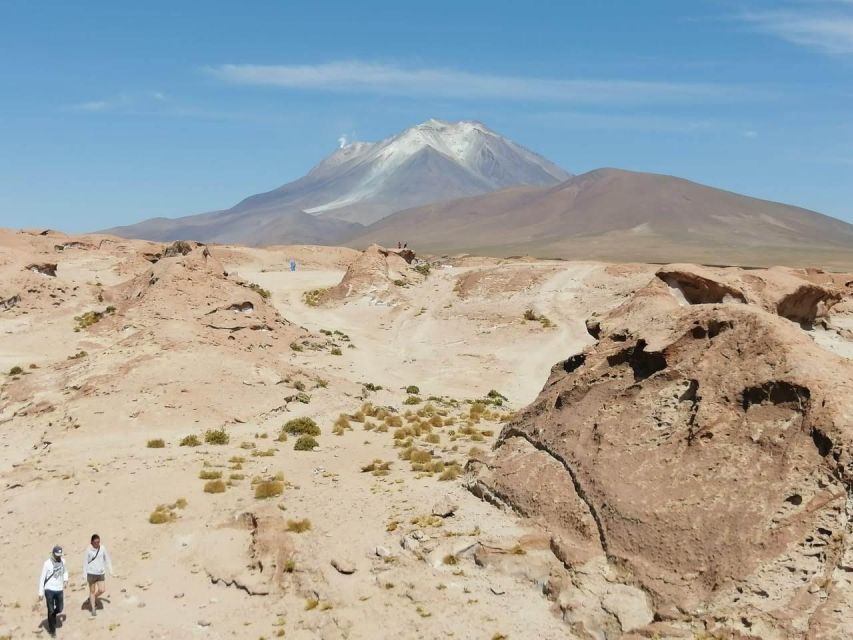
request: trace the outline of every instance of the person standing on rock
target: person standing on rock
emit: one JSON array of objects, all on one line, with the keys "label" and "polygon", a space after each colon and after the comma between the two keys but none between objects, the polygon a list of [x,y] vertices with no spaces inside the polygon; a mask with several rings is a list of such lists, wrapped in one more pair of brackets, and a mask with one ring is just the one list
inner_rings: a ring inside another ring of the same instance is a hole
[{"label": "person standing on rock", "polygon": [[69,580],[69,574],[63,557],[64,553],[61,546],[55,545],[52,551],[51,557],[45,561],[39,578],[38,591],[39,598],[45,597],[47,608],[47,616],[48,632],[51,637],[55,637],[56,631],[57,616],[64,610],[64,589]]},{"label": "person standing on rock", "polygon": [[89,587],[89,600],[91,615],[96,616],[98,599],[105,593],[105,576],[107,571],[113,576],[111,560],[106,547],[102,545],[98,534],[92,534],[90,544],[84,555],[84,563],[83,572]]}]

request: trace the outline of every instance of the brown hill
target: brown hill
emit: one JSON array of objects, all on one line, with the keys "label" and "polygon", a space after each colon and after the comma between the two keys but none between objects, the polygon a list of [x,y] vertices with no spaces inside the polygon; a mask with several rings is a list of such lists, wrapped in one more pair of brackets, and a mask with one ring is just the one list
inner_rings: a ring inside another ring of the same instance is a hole
[{"label": "brown hill", "polygon": [[764,265],[779,264],[797,266],[815,264],[846,269],[853,265],[853,225],[809,210],[735,194],[674,177],[603,168],[570,179],[554,187],[519,187],[470,198],[458,199],[400,212],[374,224],[347,244],[358,247],[374,242],[389,244],[400,240],[416,242],[418,251],[447,252],[465,251],[493,255],[523,254],[544,257],[650,262],[699,262],[713,264]]}]

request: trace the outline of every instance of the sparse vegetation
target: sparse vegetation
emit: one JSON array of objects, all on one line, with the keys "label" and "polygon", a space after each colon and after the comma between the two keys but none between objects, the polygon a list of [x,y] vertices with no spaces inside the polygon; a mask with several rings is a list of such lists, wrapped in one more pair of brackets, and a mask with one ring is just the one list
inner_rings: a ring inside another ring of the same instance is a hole
[{"label": "sparse vegetation", "polygon": [[[67,360],[75,360],[84,358],[88,355],[86,351],[82,350],[75,354],[67,357]],[[32,364],[31,367],[32,369]]]},{"label": "sparse vegetation", "polygon": [[458,465],[454,464],[446,467],[439,477],[439,481],[449,481],[457,479],[461,474],[461,470]]},{"label": "sparse vegetation", "polygon": [[319,436],[321,432],[320,428],[313,419],[306,417],[291,419],[282,426],[281,433],[295,435],[300,435]]},{"label": "sparse vegetation", "polygon": [[147,441],[147,448],[165,448],[165,441],[162,439],[151,439]]},{"label": "sparse vegetation", "polygon": [[458,558],[453,554],[448,554],[443,557],[442,563],[445,565],[458,565]]},{"label": "sparse vegetation", "polygon": [[303,351],[303,347],[297,343],[295,342],[291,342],[289,346],[291,350],[298,352],[302,352]]},{"label": "sparse vegetation", "polygon": [[209,493],[221,493],[225,492],[226,488],[225,483],[221,480],[216,479],[206,482],[204,486],[204,492]]},{"label": "sparse vegetation", "polygon": [[348,416],[344,414],[340,414],[334,423],[332,432],[336,435],[341,436],[347,430],[352,430]]},{"label": "sparse vegetation", "polygon": [[307,291],[303,294],[303,299],[306,305],[314,307],[319,306],[322,300],[323,295],[329,290],[321,288]]},{"label": "sparse vegetation", "polygon": [[379,391],[383,389],[383,385],[377,385],[373,383],[363,383],[363,386],[366,391],[374,392]]},{"label": "sparse vegetation", "polygon": [[422,403],[423,401],[419,396],[415,395],[409,395],[403,402],[404,405],[414,405]]},{"label": "sparse vegetation", "polygon": [[179,443],[179,446],[184,446],[193,447],[201,445],[201,441],[199,437],[193,433],[182,438]]},{"label": "sparse vegetation", "polygon": [[264,299],[269,299],[271,295],[269,291],[263,288],[259,285],[255,283],[248,283],[248,288],[254,291]]},{"label": "sparse vegetation", "polygon": [[162,504],[157,506],[154,511],[150,514],[148,519],[151,524],[162,524],[171,522],[177,519],[176,509],[184,509],[187,505],[187,501],[180,497],[175,503],[170,505]]},{"label": "sparse vegetation", "polygon": [[266,499],[278,496],[282,494],[284,489],[284,482],[279,480],[268,480],[260,482],[255,485],[255,491],[254,495],[256,499]]},{"label": "sparse vegetation", "polygon": [[223,427],[218,429],[206,431],[204,437],[205,442],[209,444],[222,445],[227,445],[230,441],[230,437]]},{"label": "sparse vegetation", "polygon": [[369,472],[375,476],[387,476],[390,472],[391,462],[380,460],[382,459],[374,459],[370,464],[361,466],[361,472],[365,473]]},{"label": "sparse vegetation", "polygon": [[112,315],[117,309],[113,306],[108,306],[102,311],[88,311],[74,318],[77,323],[74,331],[79,331],[95,324],[108,315]]},{"label": "sparse vegetation", "polygon": [[295,533],[302,533],[311,529],[312,525],[310,520],[306,518],[301,519],[291,520],[287,520],[287,531]]},{"label": "sparse vegetation", "polygon": [[430,263],[423,263],[415,266],[414,269],[417,272],[426,277],[430,275],[431,269]]},{"label": "sparse vegetation", "polygon": [[532,309],[529,308],[524,311],[523,318],[526,321],[536,321],[540,322],[543,328],[551,328],[555,326],[553,322],[550,319],[543,315],[539,315]]},{"label": "sparse vegetation", "polygon": [[405,280],[401,279],[396,279],[392,281],[394,285],[395,285],[399,287],[406,287],[409,285],[408,284]]},{"label": "sparse vegetation", "polygon": [[222,478],[222,473],[220,471],[216,471],[203,469],[199,474],[199,478],[203,480],[214,480]]},{"label": "sparse vegetation", "polygon": [[297,440],[294,446],[294,450],[301,451],[310,451],[319,446],[319,444],[313,436],[307,435],[301,435]]},{"label": "sparse vegetation", "polygon": [[20,375],[24,373],[24,370],[19,366],[15,366],[10,369],[9,374],[11,376],[15,376]]},{"label": "sparse vegetation", "polygon": [[407,394],[416,395],[420,393],[420,390],[418,386],[414,385],[410,385],[406,387],[406,392]]},{"label": "sparse vegetation", "polygon": [[330,351],[331,355],[341,356],[342,354],[342,350],[338,347],[333,347]]}]

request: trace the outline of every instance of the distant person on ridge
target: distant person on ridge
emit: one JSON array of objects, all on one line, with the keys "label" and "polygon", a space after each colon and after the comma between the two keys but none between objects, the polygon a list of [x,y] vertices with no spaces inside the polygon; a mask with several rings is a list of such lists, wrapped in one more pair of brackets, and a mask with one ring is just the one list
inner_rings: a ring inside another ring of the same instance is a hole
[{"label": "distant person on ridge", "polygon": [[57,544],[52,551],[51,557],[44,562],[39,580],[38,589],[39,598],[45,597],[47,608],[47,614],[48,632],[51,637],[55,637],[57,617],[64,610],[64,589],[69,580],[69,575],[63,556],[63,548]]},{"label": "distant person on ridge", "polygon": [[90,544],[84,555],[84,563],[83,572],[89,587],[89,600],[91,615],[96,617],[97,601],[105,593],[105,575],[107,571],[113,576],[111,560],[106,547],[102,545],[98,534],[92,534]]}]

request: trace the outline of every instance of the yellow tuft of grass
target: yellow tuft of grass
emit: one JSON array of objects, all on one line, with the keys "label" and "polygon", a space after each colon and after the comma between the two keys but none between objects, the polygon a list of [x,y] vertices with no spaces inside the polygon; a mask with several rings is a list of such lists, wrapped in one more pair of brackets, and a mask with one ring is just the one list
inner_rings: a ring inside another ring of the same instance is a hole
[{"label": "yellow tuft of grass", "polygon": [[288,520],[287,523],[286,530],[290,532],[297,533],[302,533],[311,529],[312,528],[312,524],[310,520],[306,518],[302,518],[304,519]]},{"label": "yellow tuft of grass", "polygon": [[179,443],[179,446],[186,446],[193,447],[201,445],[201,441],[199,437],[193,433],[182,438]]},{"label": "yellow tuft of grass", "polygon": [[205,442],[209,444],[220,445],[227,445],[230,441],[230,437],[223,427],[222,428],[205,431],[204,438]]},{"label": "yellow tuft of grass", "polygon": [[205,470],[204,468],[199,474],[199,479],[208,480],[214,480],[222,478],[222,473],[219,471]]},{"label": "yellow tuft of grass", "polygon": [[147,441],[147,448],[163,448],[166,446],[164,439],[151,439]]},{"label": "yellow tuft of grass", "polygon": [[217,479],[218,480],[212,480],[205,483],[204,488],[204,493],[224,493],[226,489],[225,483],[221,480]]},{"label": "yellow tuft of grass", "polygon": [[266,499],[278,496],[282,494],[284,489],[284,482],[277,480],[268,480],[259,482],[255,486],[255,491],[254,495],[256,499]]}]

